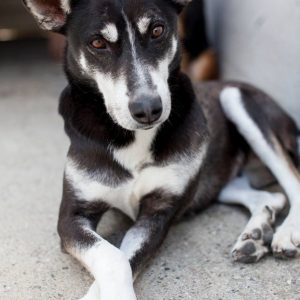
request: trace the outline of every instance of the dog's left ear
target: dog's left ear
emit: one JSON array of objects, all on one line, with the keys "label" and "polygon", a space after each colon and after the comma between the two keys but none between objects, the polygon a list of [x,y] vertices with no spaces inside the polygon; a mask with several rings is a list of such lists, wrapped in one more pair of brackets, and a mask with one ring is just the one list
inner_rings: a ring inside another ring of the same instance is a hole
[{"label": "dog's left ear", "polygon": [[23,2],[27,8],[34,17],[42,29],[62,33],[64,26],[66,22],[67,16],[70,12],[70,5],[69,0],[23,0]]},{"label": "dog's left ear", "polygon": [[[168,0],[170,1],[174,4],[172,5],[175,5],[175,7],[178,13],[180,13],[184,7],[188,5],[191,1],[192,3],[192,0]],[[193,1],[197,1],[199,0],[195,0]]]}]

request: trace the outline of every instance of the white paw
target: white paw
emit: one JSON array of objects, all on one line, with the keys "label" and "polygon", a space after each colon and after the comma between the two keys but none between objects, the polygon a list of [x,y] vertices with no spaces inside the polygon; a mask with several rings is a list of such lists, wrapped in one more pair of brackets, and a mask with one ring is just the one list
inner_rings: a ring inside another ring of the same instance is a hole
[{"label": "white paw", "polygon": [[137,300],[137,299],[134,292],[129,290],[123,291],[124,290],[119,290],[118,287],[115,287],[115,290],[110,293],[100,293],[100,298],[96,300]]},{"label": "white paw", "polygon": [[85,296],[80,299],[81,300],[100,300],[100,293],[99,288],[96,283],[95,281],[90,288]]},{"label": "white paw", "polygon": [[264,206],[257,214],[252,216],[249,221],[245,229],[238,239],[232,251],[232,255],[235,262],[236,261],[246,263],[252,263],[256,262],[260,259],[266,254],[270,252],[270,246],[272,242],[274,232],[272,226],[275,216],[274,208],[268,206]]},{"label": "white paw", "polygon": [[103,289],[99,288],[95,281],[85,296],[80,299],[81,300],[132,300],[136,300],[136,297],[133,288],[129,287],[120,287],[116,285],[113,289],[107,290],[109,289]]},{"label": "white paw", "polygon": [[271,226],[267,223],[263,223],[251,229],[247,229],[239,236],[238,240],[233,248],[232,253],[233,260],[244,263],[252,263],[256,262],[260,259],[267,253],[269,252],[269,246],[272,240],[273,234],[273,230]]},{"label": "white paw", "polygon": [[281,258],[293,258],[299,256],[300,256],[300,224],[291,223],[287,219],[278,229],[275,234],[273,240],[272,245],[272,249],[274,256]]}]

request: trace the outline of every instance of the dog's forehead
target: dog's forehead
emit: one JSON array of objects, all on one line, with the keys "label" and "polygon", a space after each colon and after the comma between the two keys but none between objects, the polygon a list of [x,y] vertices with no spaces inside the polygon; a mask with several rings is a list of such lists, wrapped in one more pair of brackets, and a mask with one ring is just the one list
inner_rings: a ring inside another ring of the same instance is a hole
[{"label": "dog's forehead", "polygon": [[[164,16],[166,1],[164,0],[97,0],[81,1],[79,6],[82,6],[82,9],[78,9],[74,11],[74,15],[80,19],[84,20],[85,24],[84,28],[89,28],[97,26],[102,26],[104,27],[108,24],[113,24],[121,29],[125,29],[123,25],[124,25],[124,17],[129,20],[129,21],[138,25],[139,22],[157,18],[158,17],[162,19],[164,18]],[[86,21],[88,16],[88,22]]]}]

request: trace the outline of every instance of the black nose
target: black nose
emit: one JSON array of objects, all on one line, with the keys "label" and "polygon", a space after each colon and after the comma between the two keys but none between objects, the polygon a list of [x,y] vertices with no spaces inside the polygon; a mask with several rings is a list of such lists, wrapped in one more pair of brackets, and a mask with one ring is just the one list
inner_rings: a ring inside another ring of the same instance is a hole
[{"label": "black nose", "polygon": [[129,109],[132,116],[136,121],[142,124],[151,124],[158,120],[160,117],[162,113],[162,103],[160,97],[143,96],[139,96],[139,97],[130,101],[129,105]]}]

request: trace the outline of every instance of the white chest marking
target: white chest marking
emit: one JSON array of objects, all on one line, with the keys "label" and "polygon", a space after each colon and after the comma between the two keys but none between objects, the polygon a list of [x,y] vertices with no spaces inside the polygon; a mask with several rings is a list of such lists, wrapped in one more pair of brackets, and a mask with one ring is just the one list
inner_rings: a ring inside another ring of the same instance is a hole
[{"label": "white chest marking", "polygon": [[114,151],[115,159],[122,165],[132,173],[133,178],[123,182],[117,186],[108,185],[99,174],[91,174],[84,170],[80,169],[71,158],[67,162],[65,172],[66,178],[73,187],[77,197],[82,200],[91,201],[100,200],[115,208],[118,208],[134,220],[138,212],[139,204],[140,199],[145,195],[157,189],[161,189],[173,195],[179,195],[183,193],[189,181],[198,171],[206,154],[207,149],[207,145],[203,145],[198,152],[191,155],[180,155],[176,160],[165,165],[153,165],[139,169],[143,164],[152,162],[152,158],[150,148],[156,131],[152,128],[153,132],[143,131],[137,134],[136,141],[126,148]]},{"label": "white chest marking", "polygon": [[140,130],[136,131],[135,136],[135,141],[127,147],[116,150],[113,151],[113,155],[116,161],[117,161],[124,167],[129,170],[133,172],[137,171],[142,165],[146,163],[150,163],[153,161],[151,151],[151,147],[158,128],[154,128],[146,131],[144,130]]}]

